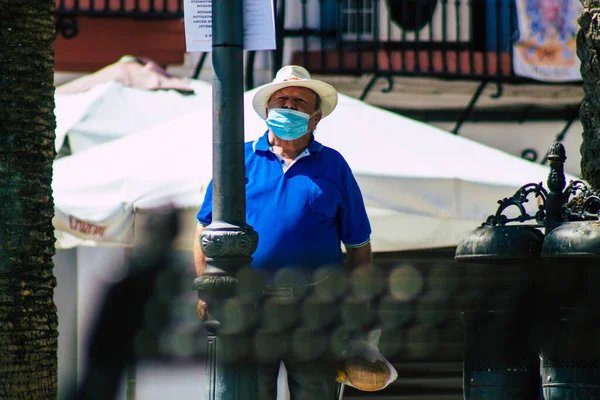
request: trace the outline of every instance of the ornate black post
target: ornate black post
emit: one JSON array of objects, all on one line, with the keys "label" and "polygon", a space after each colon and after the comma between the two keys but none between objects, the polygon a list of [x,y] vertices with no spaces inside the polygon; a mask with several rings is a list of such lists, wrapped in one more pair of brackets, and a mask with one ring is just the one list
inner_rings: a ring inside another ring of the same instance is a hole
[{"label": "ornate black post", "polygon": [[213,26],[212,31],[213,50],[212,57],[214,71],[213,86],[213,222],[203,230],[200,239],[201,247],[207,259],[208,271],[194,281],[201,299],[207,302],[212,319],[205,323],[210,332],[209,336],[206,399],[236,400],[257,398],[255,370],[252,366],[248,352],[251,348],[249,340],[253,326],[254,296],[240,296],[241,282],[237,279],[241,270],[249,266],[258,242],[257,233],[246,224],[244,146],[243,81],[243,2],[239,0],[213,0],[212,5]]},{"label": "ornate black post", "polygon": [[[600,195],[578,179],[565,186],[564,165],[566,158],[564,147],[559,143],[554,143],[549,151],[550,171],[547,183],[549,192],[539,184],[526,184],[512,197],[500,201],[498,212],[460,241],[455,258],[460,261],[481,261],[503,270],[515,265],[523,271],[533,271],[533,283],[525,285],[530,297],[516,297],[520,310],[490,310],[498,323],[484,325],[478,315],[468,314],[466,319],[465,362],[465,399],[537,398],[536,390],[544,400],[589,399],[600,396],[600,349],[597,338],[600,331],[600,314],[597,310],[600,303],[600,291],[596,290],[600,282]],[[532,193],[541,200],[539,209],[533,216],[528,214],[524,205]],[[496,367],[487,369],[493,374],[481,374],[480,366],[472,361],[490,361],[481,357],[491,355]],[[538,355],[540,368],[531,368],[533,363],[519,364],[519,360],[530,359],[531,349]],[[512,206],[517,207],[521,214],[511,218],[504,215],[504,210]],[[507,323],[520,328],[519,335],[513,335],[514,330],[504,329]],[[516,274],[511,281],[518,282],[528,274]],[[488,326],[501,326],[491,335]],[[528,365],[527,369],[514,368],[517,365]],[[541,380],[534,388],[533,377]],[[533,220],[538,224],[521,224]],[[545,228],[545,235],[541,233],[540,228]],[[522,308],[530,311],[523,315]]]},{"label": "ornate black post", "polygon": [[547,196],[545,209],[546,213],[544,226],[546,235],[564,221],[563,214],[564,197],[563,193],[566,183],[564,172],[564,164],[566,160],[566,153],[563,145],[558,142],[554,142],[551,147],[547,157],[549,162],[550,172],[547,183],[550,191]]}]

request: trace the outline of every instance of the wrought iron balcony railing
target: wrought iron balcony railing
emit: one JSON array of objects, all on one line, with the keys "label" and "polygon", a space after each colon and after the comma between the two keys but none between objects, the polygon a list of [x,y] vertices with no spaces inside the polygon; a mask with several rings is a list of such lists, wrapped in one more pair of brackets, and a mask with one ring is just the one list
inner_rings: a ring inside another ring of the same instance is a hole
[{"label": "wrought iron balcony railing", "polygon": [[474,79],[500,79],[505,80],[516,79],[512,65],[513,43],[518,35],[515,0],[283,0],[279,7],[278,16],[279,28],[285,38],[298,38],[300,43],[293,48],[293,61],[304,65],[316,72],[349,74],[376,73]]},{"label": "wrought iron balcony railing", "polygon": [[[496,83],[525,80],[515,74],[513,65],[514,45],[519,38],[516,0],[271,0],[275,3],[276,16],[277,50],[273,52],[273,70],[285,63],[304,64],[312,73],[351,75],[373,74],[374,78],[385,77],[391,82],[392,76],[414,76],[465,79]],[[76,26],[76,18],[80,16],[95,17],[124,17],[140,19],[183,19],[183,0],[56,0],[58,22],[72,20]],[[251,86],[254,57],[251,53],[246,68]]]}]

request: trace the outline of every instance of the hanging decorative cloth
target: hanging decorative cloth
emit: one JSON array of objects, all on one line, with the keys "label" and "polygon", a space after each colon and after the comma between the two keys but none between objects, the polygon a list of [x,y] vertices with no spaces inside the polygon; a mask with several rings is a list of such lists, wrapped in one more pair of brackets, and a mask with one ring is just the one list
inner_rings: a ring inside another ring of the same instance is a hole
[{"label": "hanging decorative cloth", "polygon": [[582,6],[579,0],[516,0],[517,16],[519,28],[519,38],[515,43],[513,61],[515,74],[541,81],[556,82],[576,81],[581,80],[580,71],[580,62],[576,53],[576,35],[579,28],[577,20],[582,11]]}]

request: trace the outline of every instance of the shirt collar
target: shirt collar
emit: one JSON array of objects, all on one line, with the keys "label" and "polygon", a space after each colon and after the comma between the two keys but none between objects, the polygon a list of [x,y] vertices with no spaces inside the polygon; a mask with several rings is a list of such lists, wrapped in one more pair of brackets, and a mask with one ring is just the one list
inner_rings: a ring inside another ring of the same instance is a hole
[{"label": "shirt collar", "polygon": [[[264,152],[269,151],[271,147],[268,138],[268,130],[264,135],[257,139],[253,143],[253,148],[254,152],[262,151]],[[323,145],[315,140],[313,135],[312,139],[307,149],[311,153],[317,153],[321,151],[323,147]]]}]

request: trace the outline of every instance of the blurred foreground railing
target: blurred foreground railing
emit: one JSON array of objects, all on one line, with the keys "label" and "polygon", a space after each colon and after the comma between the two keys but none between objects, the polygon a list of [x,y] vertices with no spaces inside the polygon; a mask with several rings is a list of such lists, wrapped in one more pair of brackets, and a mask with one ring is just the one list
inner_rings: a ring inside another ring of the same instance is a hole
[{"label": "blurred foreground railing", "polygon": [[[512,66],[512,44],[517,37],[516,0],[281,0],[276,1],[276,16],[279,45],[275,55],[275,61],[305,65],[313,73],[360,75],[365,73],[475,79],[516,79]],[[139,19],[183,19],[183,0],[56,0],[57,18],[94,17],[119,17]]]},{"label": "blurred foreground railing", "polygon": [[[248,344],[238,356],[251,363],[265,358],[298,355],[312,359],[335,356],[339,351],[344,331],[366,331],[376,328],[384,329],[379,346],[383,355],[394,364],[399,373],[398,380],[381,392],[367,393],[348,388],[343,398],[374,398],[393,395],[400,399],[416,395],[443,396],[449,399],[461,399],[461,366],[463,346],[463,330],[458,313],[467,305],[477,306],[503,296],[503,279],[488,270],[467,271],[443,253],[424,251],[416,255],[404,254],[376,254],[376,268],[357,270],[350,274],[327,269],[315,271],[315,275],[332,272],[337,279],[329,279],[291,302],[263,299],[257,305],[257,317],[248,333]],[[122,375],[127,374],[128,393],[135,394],[135,370],[130,368],[138,362],[148,360],[164,363],[208,363],[208,337],[202,323],[196,319],[195,305],[197,297],[190,285],[193,266],[169,256],[169,244],[176,226],[168,213],[149,225],[149,240],[133,251],[127,275],[110,287],[97,316],[85,368],[87,372],[78,389],[74,387],[68,399],[114,399]],[[230,319],[222,322],[232,328],[241,326],[238,318],[246,319],[245,314],[239,314],[235,305],[243,301],[241,297],[229,301]],[[292,341],[260,341],[271,336],[268,326],[284,329],[278,334]],[[321,335],[299,335],[317,329],[325,333]],[[284,274],[291,279],[296,275],[290,270]],[[300,274],[295,278],[303,282],[307,276]],[[280,348],[272,343],[289,344]],[[261,282],[252,280],[253,285]]]}]

